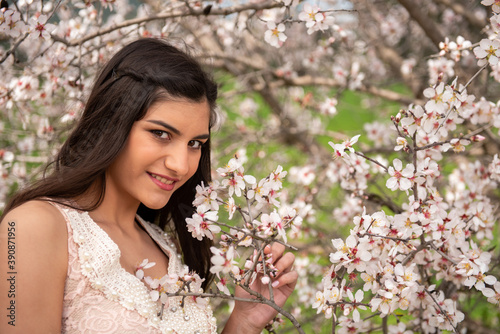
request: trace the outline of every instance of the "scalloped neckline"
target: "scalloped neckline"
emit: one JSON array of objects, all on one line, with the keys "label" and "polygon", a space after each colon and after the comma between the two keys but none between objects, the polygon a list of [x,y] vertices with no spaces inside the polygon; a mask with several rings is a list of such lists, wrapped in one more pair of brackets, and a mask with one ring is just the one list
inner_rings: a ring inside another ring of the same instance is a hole
[{"label": "scalloped neckline", "polygon": [[[129,275],[134,277],[135,279],[139,281],[150,291],[152,291],[145,282],[137,277],[136,275],[126,270],[122,265],[120,260],[122,253],[119,247],[116,243],[102,227],[97,224],[87,211],[81,211],[93,224],[98,229],[99,233],[103,235],[104,238],[108,240],[110,245],[117,250],[118,254],[118,263],[120,267],[120,271],[124,272]],[[137,220],[139,224],[144,230],[155,244],[159,247],[162,252],[168,259],[167,271],[167,275],[171,273],[173,264],[171,251],[160,244],[151,233],[150,228],[142,218],[138,215],[136,215]]]}]

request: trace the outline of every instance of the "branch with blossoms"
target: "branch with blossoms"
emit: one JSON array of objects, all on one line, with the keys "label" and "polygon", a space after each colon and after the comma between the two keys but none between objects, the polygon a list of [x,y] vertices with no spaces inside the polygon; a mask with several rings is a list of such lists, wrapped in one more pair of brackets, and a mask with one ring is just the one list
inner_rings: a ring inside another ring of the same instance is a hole
[{"label": "branch with blossoms", "polygon": [[[187,271],[180,275],[168,274],[158,279],[145,278],[143,270],[153,266],[145,260],[138,268],[136,275],[150,286],[152,300],[159,300],[163,305],[162,309],[169,306],[169,297],[195,298],[196,302],[205,305],[208,297],[255,302],[268,305],[290,320],[300,333],[304,333],[295,317],[274,302],[272,279],[279,274],[273,264],[273,257],[265,253],[263,249],[274,242],[278,242],[293,250],[297,248],[287,244],[287,230],[297,230],[301,227],[302,218],[293,207],[279,202],[282,180],[287,174],[280,165],[266,177],[257,182],[256,178],[245,173],[241,160],[233,157],[226,166],[216,171],[223,180],[197,186],[197,193],[193,204],[197,209],[191,218],[186,219],[187,228],[194,238],[201,240],[206,237],[212,240],[218,235],[219,247],[210,247],[213,254],[211,259],[212,265],[210,271],[216,275],[216,285],[220,293],[203,293],[200,289],[202,281],[196,273]],[[255,298],[237,298],[229,292],[228,286],[230,282],[239,287]],[[255,280],[260,280],[262,284],[269,286],[269,297],[265,297],[259,292],[252,290],[252,285]],[[227,212],[229,222],[233,220],[233,225],[221,222],[218,216],[221,207]],[[241,222],[235,222],[236,216],[241,217]]]},{"label": "branch with blossoms", "polygon": [[[458,294],[468,292],[473,287],[491,303],[498,304],[500,300],[500,283],[490,267],[493,251],[486,246],[493,237],[493,228],[497,213],[486,193],[498,184],[498,156],[491,157],[489,166],[482,167],[479,162],[457,167],[456,172],[463,175],[461,181],[464,187],[457,191],[457,184],[449,183],[445,198],[441,197],[442,177],[439,162],[450,149],[457,153],[466,151],[466,145],[486,139],[479,134],[487,128],[499,126],[494,113],[490,117],[474,118],[479,108],[487,103],[483,98],[477,104],[473,95],[468,95],[465,86],[457,87],[456,79],[450,85],[440,81],[423,92],[428,101],[424,106],[412,105],[392,119],[399,136],[394,150],[413,162],[405,164],[398,158],[393,158],[393,165],[389,167],[356,151],[353,145],[358,142],[359,135],[340,144],[330,143],[336,157],[353,167],[351,176],[360,169],[359,156],[379,166],[378,170],[390,174],[384,185],[390,190],[404,192],[408,199],[403,205],[403,211],[392,215],[383,211],[355,216],[348,238],[332,240],[335,251],[330,254],[331,267],[323,279],[323,289],[317,292],[314,307],[328,318],[336,316],[337,306],[343,305],[344,317],[352,314],[352,321],[342,320],[358,331],[366,330],[370,325],[362,320],[352,303],[363,305],[364,293],[372,293],[368,304],[372,312],[380,312],[381,317],[388,317],[401,310],[413,319],[413,326],[423,332],[430,332],[446,330],[459,333],[459,325],[465,316],[458,306]],[[495,44],[487,42],[488,52],[476,51],[480,68],[477,73],[485,69],[485,59],[495,62],[496,52],[492,50]],[[467,135],[453,135],[460,125],[467,122],[480,127]],[[446,295],[440,287],[451,283],[456,287],[455,296]],[[367,186],[357,188],[354,194],[362,196]],[[383,331],[387,333],[387,326],[383,326]],[[351,303],[345,303],[348,296]],[[335,320],[340,327],[344,325]]]},{"label": "branch with blossoms", "polygon": [[[419,3],[420,20],[412,8],[385,1],[323,1],[312,4],[294,0],[265,1],[256,3],[185,1],[180,2],[78,1],[63,1],[57,9],[54,2],[38,1],[3,1],[0,16],[0,77],[0,105],[3,110],[0,127],[0,210],[9,194],[35,176],[82,111],[86,92],[101,65],[126,43],[141,37],[165,38],[177,46],[185,42],[194,48],[192,53],[212,69],[221,87],[220,105],[227,124],[214,139],[212,162],[227,161],[227,155],[246,147],[254,160],[244,165],[250,170],[273,170],[278,163],[286,167],[291,186],[280,190],[283,198],[295,199],[293,206],[305,223],[297,232],[284,225],[285,234],[299,249],[295,267],[300,277],[292,315],[305,326],[322,326],[323,313],[309,309],[328,285],[340,290],[341,297],[337,303],[327,290],[326,312],[339,332],[433,332],[443,327],[472,328],[463,296],[468,295],[489,311],[497,312],[500,287],[490,276],[498,277],[498,250],[488,248],[497,232],[491,229],[497,222],[498,196],[494,188],[499,183],[498,134],[500,119],[497,95],[500,80],[499,49],[500,6],[493,0],[471,1],[426,0]],[[219,210],[200,211],[190,223],[194,232],[204,226],[203,236],[226,242],[216,246],[215,261],[230,258],[246,273],[241,284],[273,274],[261,252],[269,239],[288,245],[278,231],[269,235],[252,222],[265,220],[272,225],[277,219],[270,204],[258,209],[254,198],[247,198],[253,186],[251,178],[234,198],[233,218],[229,219],[224,206],[232,207],[227,184],[217,190]],[[366,247],[371,256],[363,268],[355,254],[324,267],[326,240],[341,238],[343,226],[354,223],[353,241],[342,239],[346,248]],[[160,289],[167,280],[177,287],[170,294],[194,294],[199,281],[188,271],[179,276],[150,281],[154,299],[167,298]],[[356,109],[367,111],[359,121],[378,119],[363,126],[367,134],[341,145],[335,143],[353,135],[338,134],[358,122]],[[360,322],[353,321],[354,310],[341,306],[353,302],[346,291],[350,290],[354,298],[364,284],[362,303],[376,310],[359,309]],[[330,137],[343,153],[332,160],[323,139]],[[415,285],[401,277],[399,263],[404,271],[410,266],[417,277]],[[426,22],[432,22],[442,40],[429,40]],[[423,305],[419,310],[404,310],[408,296]],[[220,283],[231,284],[238,276],[220,271]],[[392,124],[377,118],[394,107]],[[41,35],[33,28],[26,30],[32,22],[40,22]],[[455,327],[458,312],[466,314],[463,322]],[[378,306],[367,301],[380,299]],[[326,271],[329,278],[319,282]]]}]

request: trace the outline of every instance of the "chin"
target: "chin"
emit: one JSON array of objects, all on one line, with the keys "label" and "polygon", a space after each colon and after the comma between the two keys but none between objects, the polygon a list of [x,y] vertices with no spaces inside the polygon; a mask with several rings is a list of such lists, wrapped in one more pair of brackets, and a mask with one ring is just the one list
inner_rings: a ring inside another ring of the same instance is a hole
[{"label": "chin", "polygon": [[142,202],[143,205],[150,209],[155,210],[159,210],[165,207],[168,203],[170,198],[166,199],[164,198],[160,199],[152,199],[145,201]]},{"label": "chin", "polygon": [[142,203],[148,208],[154,210],[159,210],[165,207],[168,203],[169,202],[165,202],[162,204],[158,204],[154,203],[148,204],[150,203]]}]

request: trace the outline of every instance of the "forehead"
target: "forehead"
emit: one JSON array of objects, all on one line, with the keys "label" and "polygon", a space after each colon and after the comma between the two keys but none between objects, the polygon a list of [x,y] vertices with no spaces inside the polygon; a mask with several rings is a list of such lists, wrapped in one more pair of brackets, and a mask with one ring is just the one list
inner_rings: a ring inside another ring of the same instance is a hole
[{"label": "forehead", "polygon": [[196,102],[185,99],[179,99],[175,100],[163,100],[156,102],[150,106],[143,120],[160,120],[173,126],[186,128],[192,130],[207,131],[209,127],[210,113],[210,107],[207,101]]}]

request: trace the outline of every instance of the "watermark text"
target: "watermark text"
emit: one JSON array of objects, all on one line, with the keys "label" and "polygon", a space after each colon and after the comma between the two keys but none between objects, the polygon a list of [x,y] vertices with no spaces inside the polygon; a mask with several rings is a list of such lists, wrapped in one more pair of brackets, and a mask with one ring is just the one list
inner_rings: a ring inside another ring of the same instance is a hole
[{"label": "watermark text", "polygon": [[8,287],[7,296],[9,301],[7,311],[8,324],[15,327],[16,315],[16,277],[17,273],[16,268],[16,226],[15,222],[8,222],[7,253],[7,275]]}]

